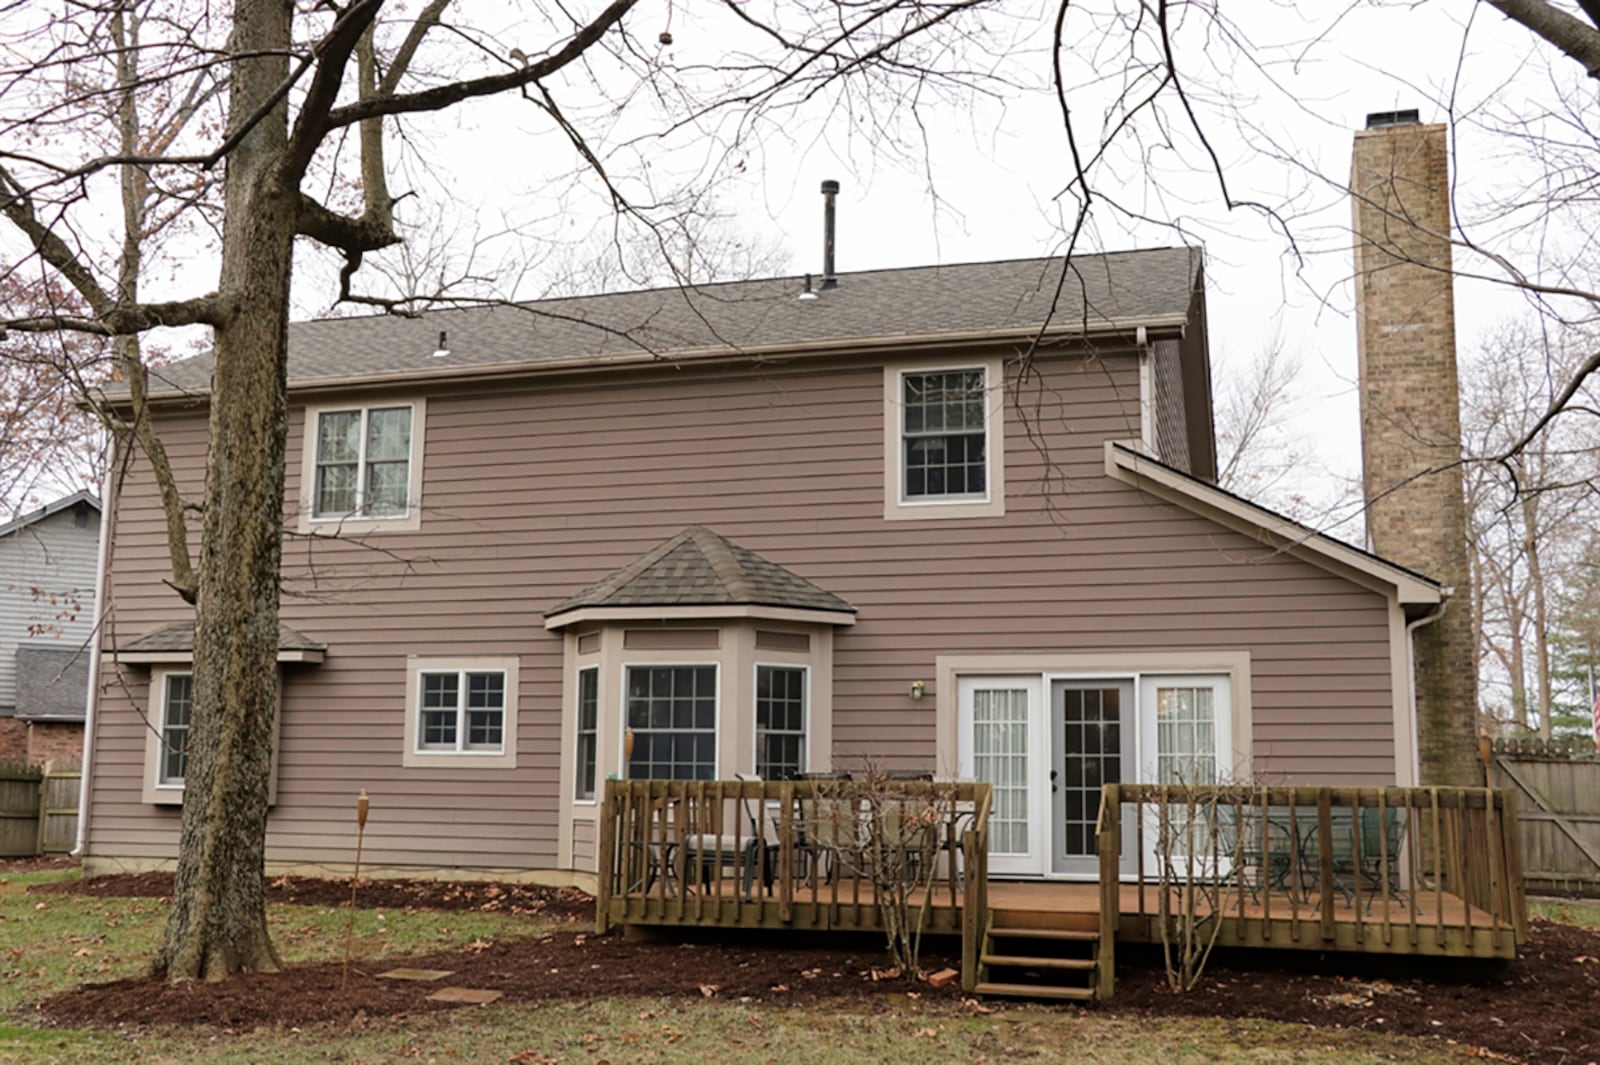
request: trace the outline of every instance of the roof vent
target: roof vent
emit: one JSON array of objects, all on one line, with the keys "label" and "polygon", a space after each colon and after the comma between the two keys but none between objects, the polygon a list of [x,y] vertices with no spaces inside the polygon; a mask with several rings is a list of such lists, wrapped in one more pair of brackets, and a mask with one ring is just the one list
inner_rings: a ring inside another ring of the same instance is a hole
[{"label": "roof vent", "polygon": [[1409,109],[1369,113],[1366,120],[1366,129],[1370,130],[1391,127],[1416,125],[1420,124],[1418,109]]},{"label": "roof vent", "polygon": [[812,287],[812,275],[808,272],[805,276],[805,286],[803,291],[797,298],[803,301],[814,301],[820,298]]},{"label": "roof vent", "polygon": [[825,199],[824,222],[823,274],[820,286],[821,290],[827,291],[838,288],[838,281],[835,275],[835,225],[836,215],[835,198],[840,188],[838,180],[827,179],[821,182],[821,191]]},{"label": "roof vent", "polygon": [[437,358],[448,357],[451,353],[447,344],[447,335],[445,331],[441,330],[439,334],[438,348],[432,352],[432,357]]}]

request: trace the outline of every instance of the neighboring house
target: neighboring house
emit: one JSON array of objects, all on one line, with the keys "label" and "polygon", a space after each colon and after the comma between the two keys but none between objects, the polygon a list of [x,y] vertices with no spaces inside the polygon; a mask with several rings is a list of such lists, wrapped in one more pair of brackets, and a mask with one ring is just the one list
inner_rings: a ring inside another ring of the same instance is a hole
[{"label": "neighboring house", "polygon": [[[1407,623],[1437,609],[1441,589],[1423,576],[1304,529],[1217,488],[1201,253],[1176,248],[1058,259],[860,272],[807,299],[793,278],[394,317],[319,321],[292,327],[280,717],[267,845],[271,868],[345,869],[353,852],[356,791],[371,795],[364,869],[585,882],[595,865],[597,795],[608,777],[776,776],[865,763],[993,782],[992,872],[1012,876],[1092,875],[1099,783],[1159,779],[1171,769],[1290,784],[1416,784]],[[158,494],[137,455],[114,507],[107,587],[119,609],[102,646],[86,847],[88,870],[160,867],[176,856],[190,692],[190,611],[163,585],[165,550]],[[161,430],[178,477],[197,495],[205,473],[207,359],[165,367],[155,393]]]},{"label": "neighboring house", "polygon": [[100,518],[99,500],[82,490],[0,526],[0,764],[37,764],[76,765],[81,759],[94,615],[94,598]]}]

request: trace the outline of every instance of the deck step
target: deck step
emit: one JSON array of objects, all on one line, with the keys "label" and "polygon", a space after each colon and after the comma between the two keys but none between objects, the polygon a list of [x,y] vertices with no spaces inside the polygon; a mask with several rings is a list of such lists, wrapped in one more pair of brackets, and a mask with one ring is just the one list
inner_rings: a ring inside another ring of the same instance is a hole
[{"label": "deck step", "polygon": [[1095,996],[1091,988],[1066,987],[1050,985],[1032,985],[984,982],[978,984],[975,990],[978,994],[991,996],[1063,1000],[1086,1001],[1090,1000]]},{"label": "deck step", "polygon": [[1021,938],[1067,942],[1083,942],[1094,943],[1100,940],[1100,932],[1092,931],[1073,929],[1049,929],[1006,927],[993,927],[988,931],[992,937]]},{"label": "deck step", "polygon": [[986,953],[981,957],[984,965],[1029,969],[1049,969],[1083,971],[1094,971],[1098,963],[1092,959],[1048,958],[990,954]]}]

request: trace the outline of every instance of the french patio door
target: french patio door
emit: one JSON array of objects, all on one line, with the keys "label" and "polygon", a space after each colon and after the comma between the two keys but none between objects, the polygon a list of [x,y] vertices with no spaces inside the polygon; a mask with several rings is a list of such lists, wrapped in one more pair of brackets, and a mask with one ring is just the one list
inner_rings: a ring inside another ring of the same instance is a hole
[{"label": "french patio door", "polygon": [[[1135,757],[1136,723],[1135,687],[1132,680],[1090,680],[1065,679],[1052,681],[1050,698],[1051,762],[1048,772],[1051,842],[1050,872],[1057,875],[1082,877],[1098,875],[1097,827],[1102,785],[1135,780],[1137,762]],[[1135,849],[1125,842],[1133,838],[1132,808],[1125,810],[1121,867],[1130,872]]]},{"label": "french patio door", "polygon": [[1047,844],[1044,795],[1045,743],[1041,706],[1042,678],[1034,677],[972,677],[959,680],[960,777],[985,782],[992,786],[992,802],[989,823],[989,867],[991,874],[1037,876],[1045,872]]},{"label": "french patio door", "polygon": [[[1232,783],[1234,766],[1231,721],[1231,692],[1229,678],[1215,675],[1141,677],[1140,688],[1140,776],[1148,783],[1205,787]],[[1185,824],[1186,808],[1179,803],[1168,806],[1167,842],[1164,847],[1156,807],[1145,807],[1146,861],[1150,869],[1158,869],[1163,862],[1171,863],[1175,875],[1182,876],[1192,867],[1204,869],[1210,876],[1212,860],[1227,864],[1227,855],[1218,853],[1209,832],[1210,813],[1196,813],[1194,824]],[[1193,863],[1187,858],[1193,848]]]}]

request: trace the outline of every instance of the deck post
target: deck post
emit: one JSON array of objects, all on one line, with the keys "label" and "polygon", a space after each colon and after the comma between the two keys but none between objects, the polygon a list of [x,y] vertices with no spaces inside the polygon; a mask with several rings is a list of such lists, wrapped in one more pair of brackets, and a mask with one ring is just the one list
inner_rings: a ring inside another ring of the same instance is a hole
[{"label": "deck post", "polygon": [[1115,940],[1120,921],[1120,861],[1121,847],[1120,832],[1121,818],[1119,785],[1112,783],[1103,786],[1099,829],[1097,841],[1100,882],[1099,915],[1099,941],[1097,946],[1096,997],[1105,1001],[1113,996],[1115,983]]},{"label": "deck post", "polygon": [[605,781],[603,787],[600,809],[600,827],[596,861],[597,885],[596,910],[596,933],[603,936],[609,931],[610,907],[617,867],[615,809],[615,795],[610,781]]}]

